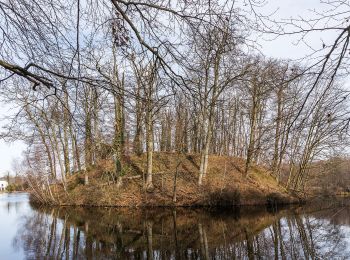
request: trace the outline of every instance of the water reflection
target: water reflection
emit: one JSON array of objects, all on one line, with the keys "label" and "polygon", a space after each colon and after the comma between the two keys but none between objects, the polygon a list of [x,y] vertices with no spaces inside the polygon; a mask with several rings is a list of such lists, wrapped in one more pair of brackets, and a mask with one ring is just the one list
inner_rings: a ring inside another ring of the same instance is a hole
[{"label": "water reflection", "polygon": [[15,246],[20,247],[24,250],[27,259],[348,259],[350,255],[350,246],[348,238],[350,234],[349,221],[350,208],[337,208],[325,210],[315,210],[298,207],[273,213],[266,210],[246,209],[237,212],[210,212],[202,210],[169,209],[147,210],[133,210],[65,208],[37,209],[30,214],[23,217],[21,226],[14,241]]},{"label": "water reflection", "polygon": [[24,259],[24,254],[21,248],[16,248],[13,243],[13,239],[17,233],[17,228],[20,224],[20,215],[24,214],[30,210],[28,203],[28,198],[27,194],[6,194],[2,193],[0,196],[0,259]]},{"label": "water reflection", "polygon": [[28,204],[28,195],[26,194],[15,194],[17,193],[11,194],[3,193],[2,195],[0,192],[0,211],[5,212],[5,211],[9,214],[11,214],[11,211],[14,211],[14,213],[19,213],[20,210]]}]

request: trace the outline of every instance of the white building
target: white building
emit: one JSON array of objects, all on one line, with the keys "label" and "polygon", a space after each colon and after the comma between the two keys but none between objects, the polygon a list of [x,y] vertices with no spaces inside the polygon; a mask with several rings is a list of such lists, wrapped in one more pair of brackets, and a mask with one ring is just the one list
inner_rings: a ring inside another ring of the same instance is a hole
[{"label": "white building", "polygon": [[0,191],[5,191],[8,185],[8,182],[6,181],[0,181]]}]

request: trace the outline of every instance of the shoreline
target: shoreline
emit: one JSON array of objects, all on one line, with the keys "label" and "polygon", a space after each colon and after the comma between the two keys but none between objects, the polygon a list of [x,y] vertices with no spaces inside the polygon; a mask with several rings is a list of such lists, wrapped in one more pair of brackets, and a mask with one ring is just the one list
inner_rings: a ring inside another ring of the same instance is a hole
[{"label": "shoreline", "polygon": [[204,209],[213,209],[217,208],[222,209],[231,209],[249,207],[257,207],[261,206],[269,208],[294,205],[301,205],[305,204],[308,200],[296,197],[289,194],[283,194],[283,196],[278,195],[271,200],[270,194],[267,196],[263,196],[255,198],[255,201],[242,201],[238,204],[233,203],[229,204],[226,200],[220,201],[215,201],[215,203],[210,203],[202,201],[191,204],[182,204],[181,202],[175,203],[171,202],[163,203],[152,201],[152,200],[137,204],[128,204],[124,201],[120,201],[120,203],[114,203],[116,204],[108,203],[91,202],[87,203],[78,203],[74,200],[67,203],[66,201],[56,202],[52,202],[44,203],[34,198],[36,197],[31,193],[29,191],[29,202],[36,205],[51,206],[65,207],[104,208],[136,208],[144,209],[149,208],[180,208],[195,209],[199,208]]},{"label": "shoreline", "polygon": [[[254,165],[248,175],[244,175],[244,159],[225,156],[209,156],[209,163],[208,172],[202,184],[198,186],[198,174],[199,156],[183,156],[181,165],[176,178],[176,183],[174,187],[174,171],[178,157],[171,154],[158,154],[154,159],[153,189],[147,191],[144,186],[143,179],[134,177],[140,175],[145,157],[131,156],[129,164],[134,166],[122,179],[121,183],[108,182],[108,173],[114,169],[111,161],[102,161],[86,173],[77,173],[68,177],[65,188],[62,184],[51,185],[50,189],[38,190],[32,193],[32,199],[40,203],[70,206],[131,207],[229,207],[252,206],[272,206],[284,204],[299,204],[302,200],[297,194],[293,194],[277,182],[268,169],[258,165]],[[89,182],[86,186],[84,180],[85,174],[88,174]]]}]

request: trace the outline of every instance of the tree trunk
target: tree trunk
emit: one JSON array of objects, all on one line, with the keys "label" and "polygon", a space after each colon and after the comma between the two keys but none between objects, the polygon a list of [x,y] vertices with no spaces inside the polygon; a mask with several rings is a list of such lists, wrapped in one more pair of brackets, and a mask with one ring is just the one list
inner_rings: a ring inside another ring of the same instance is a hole
[{"label": "tree trunk", "polygon": [[117,185],[120,186],[122,185],[122,170],[123,168],[122,163],[124,151],[124,119],[123,104],[121,96],[114,97],[115,115],[115,132],[113,148],[114,152],[115,170],[115,174],[117,178]]},{"label": "tree trunk", "polygon": [[151,191],[154,189],[152,177],[153,163],[153,137],[153,123],[151,111],[148,109],[146,117],[147,124],[146,127],[146,134],[147,160],[147,164],[146,183],[146,189],[147,191]]}]

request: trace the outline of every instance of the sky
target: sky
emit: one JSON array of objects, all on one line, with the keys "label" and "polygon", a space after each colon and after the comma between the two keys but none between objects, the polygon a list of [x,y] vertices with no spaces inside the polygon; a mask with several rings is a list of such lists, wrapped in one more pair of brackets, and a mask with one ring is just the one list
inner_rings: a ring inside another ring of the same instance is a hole
[{"label": "sky", "polygon": [[[320,48],[323,42],[327,44],[332,44],[335,38],[336,32],[324,32],[310,33],[305,40],[309,46],[299,41],[301,37],[300,35],[292,36],[282,36],[276,39],[273,35],[260,37],[258,41],[262,48],[263,54],[276,58],[290,59],[295,60],[306,56],[312,51],[309,47]],[[330,7],[320,3],[320,0],[268,0],[267,4],[257,10],[264,14],[272,14],[269,19],[284,20],[292,18],[303,19],[308,19],[314,16],[314,12],[322,13]]]},{"label": "sky", "polygon": [[[324,5],[320,4],[320,0],[269,0],[264,6],[259,9],[262,13],[268,14],[277,10],[272,18],[277,19],[295,17],[299,16],[307,18],[310,17],[311,10],[322,12]],[[272,41],[267,39],[272,37],[260,37],[258,42],[261,46],[262,52],[267,56],[277,58],[290,59],[294,60],[302,57],[311,52],[310,49],[306,45],[301,43],[295,46],[295,44],[299,38],[299,36],[293,38],[289,37],[281,37]],[[20,158],[26,147],[24,143],[19,141],[12,143],[7,143],[3,140],[0,139],[0,177],[9,171],[12,172],[12,166],[14,159]],[[327,35],[323,34],[314,34],[309,36],[308,41],[311,45],[318,47],[321,46],[322,42],[330,43],[333,38],[334,40],[334,35],[327,33]],[[11,107],[7,104],[0,104],[0,118],[2,118],[11,112]],[[0,128],[5,122],[0,121]]]},{"label": "sky", "polygon": [[[26,145],[21,141],[11,142],[13,143],[6,142],[2,139],[0,137],[0,177],[7,175],[7,171],[13,174],[13,165],[15,160],[17,162],[15,163],[20,163],[20,159],[23,152],[26,148]],[[0,102],[0,127],[3,127],[6,123],[6,122],[3,118],[14,112],[13,107],[9,104],[5,104],[2,102]]]}]

